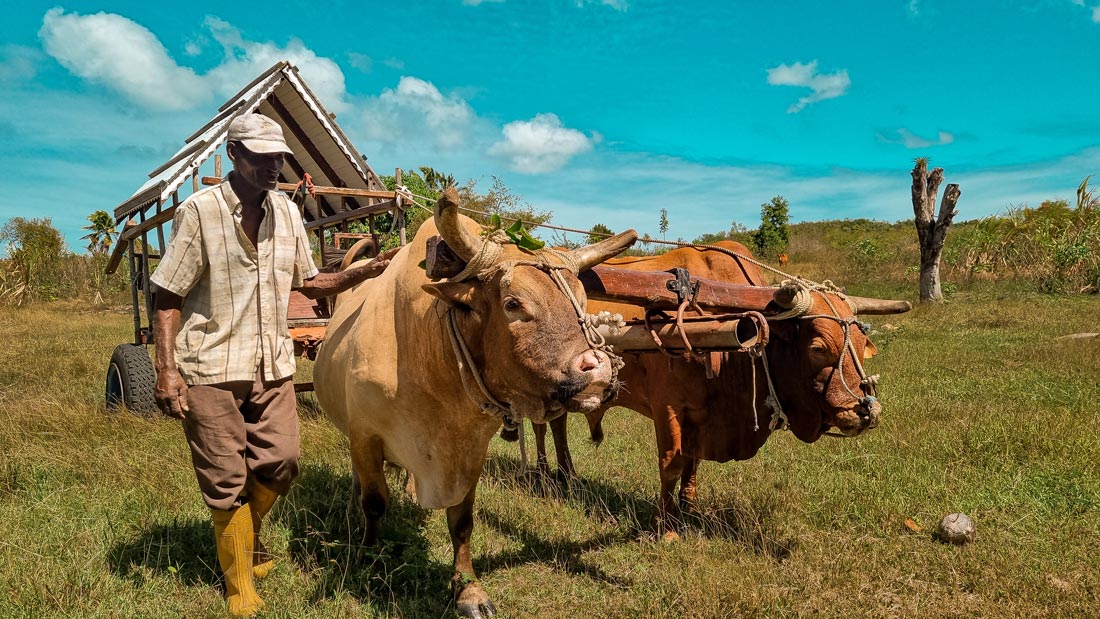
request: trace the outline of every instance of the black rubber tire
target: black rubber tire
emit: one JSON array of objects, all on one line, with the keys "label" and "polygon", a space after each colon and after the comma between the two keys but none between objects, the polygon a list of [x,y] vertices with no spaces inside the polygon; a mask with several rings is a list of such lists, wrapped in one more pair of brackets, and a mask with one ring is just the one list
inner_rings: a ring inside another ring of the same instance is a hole
[{"label": "black rubber tire", "polygon": [[108,411],[114,412],[124,409],[142,416],[152,416],[159,412],[154,395],[156,383],[156,373],[146,347],[132,344],[121,344],[115,348],[108,367],[105,390],[106,404]]}]

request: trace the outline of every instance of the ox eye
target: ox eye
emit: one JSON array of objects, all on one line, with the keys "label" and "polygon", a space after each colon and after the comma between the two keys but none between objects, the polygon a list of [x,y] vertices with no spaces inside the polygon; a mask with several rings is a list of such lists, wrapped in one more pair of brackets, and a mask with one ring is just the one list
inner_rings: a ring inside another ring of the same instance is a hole
[{"label": "ox eye", "polygon": [[514,297],[507,297],[504,302],[504,307],[506,311],[514,312],[518,312],[522,309],[523,305],[519,300]]}]

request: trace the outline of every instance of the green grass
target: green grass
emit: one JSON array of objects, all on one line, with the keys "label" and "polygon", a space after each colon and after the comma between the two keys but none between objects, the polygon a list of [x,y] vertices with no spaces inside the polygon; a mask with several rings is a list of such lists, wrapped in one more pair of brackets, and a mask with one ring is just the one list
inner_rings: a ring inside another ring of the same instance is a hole
[{"label": "green grass", "polygon": [[[704,463],[699,476],[703,516],[692,523],[679,543],[663,544],[652,533],[657,481],[654,441],[648,419],[620,409],[606,419],[607,440],[598,450],[584,441],[583,419],[572,419],[574,455],[581,477],[568,491],[547,494],[517,479],[516,445],[493,441],[478,494],[474,565],[505,617],[1087,617],[1100,615],[1100,379],[1100,340],[1056,340],[1056,336],[1097,330],[1100,298],[1029,295],[994,288],[965,290],[944,305],[873,320],[880,354],[868,368],[882,375],[883,423],[866,437],[804,445],[785,432],[772,438],[757,458],[745,463]],[[130,315],[56,303],[0,311],[0,495],[0,617],[217,617],[224,612],[209,520],[192,476],[186,444],[177,421],[106,414],[101,401],[105,366],[114,346],[130,338]],[[308,395],[302,400],[303,475],[265,524],[265,538],[281,557],[280,567],[259,587],[273,617],[446,617],[454,614],[447,590],[451,551],[443,512],[426,512],[402,498],[400,474],[392,473],[393,504],[378,547],[363,547],[358,512],[349,509],[351,488],[346,440],[312,407]],[[978,541],[964,548],[933,542],[930,532],[943,513],[965,511],[977,522]],[[918,534],[904,527],[908,517],[926,530]]]}]

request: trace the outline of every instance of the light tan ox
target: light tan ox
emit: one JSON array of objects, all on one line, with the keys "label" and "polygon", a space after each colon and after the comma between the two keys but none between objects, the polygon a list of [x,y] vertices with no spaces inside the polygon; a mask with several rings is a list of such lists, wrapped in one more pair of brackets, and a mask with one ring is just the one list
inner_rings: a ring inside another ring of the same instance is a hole
[{"label": "light tan ox", "polygon": [[[484,263],[483,244],[478,224],[458,214],[458,194],[451,188],[437,201],[435,219],[422,225],[413,242],[394,257],[385,273],[340,296],[317,359],[314,373],[316,393],[329,418],[349,437],[356,484],[367,523],[367,543],[374,543],[390,495],[382,469],[387,461],[408,470],[415,500],[426,508],[445,509],[455,557],[452,584],[459,614],[473,618],[495,615],[494,603],[476,580],[470,552],[475,491],[491,437],[502,427],[502,417],[481,410],[490,397],[505,405],[511,418],[545,422],[567,411],[593,411],[614,396],[616,383],[608,355],[591,347],[578,324],[578,312],[552,279],[549,268],[517,264],[539,259],[576,268],[559,271],[583,308],[587,297],[575,274],[625,250],[637,237],[631,230],[594,245],[563,253],[540,252],[537,256],[506,243],[499,258],[478,271],[487,279],[432,283],[418,264],[426,258],[426,239],[438,233],[460,259]],[[473,363],[459,362],[449,331],[449,313]]]}]

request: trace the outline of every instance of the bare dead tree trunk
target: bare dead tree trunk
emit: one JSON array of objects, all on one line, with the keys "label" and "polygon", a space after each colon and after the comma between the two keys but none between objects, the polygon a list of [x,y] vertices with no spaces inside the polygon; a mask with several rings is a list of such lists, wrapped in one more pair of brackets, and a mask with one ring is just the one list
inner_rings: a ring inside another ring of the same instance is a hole
[{"label": "bare dead tree trunk", "polygon": [[939,186],[943,180],[943,168],[935,168],[929,173],[927,169],[927,159],[922,157],[917,159],[916,164],[912,172],[912,199],[920,251],[920,276],[919,293],[921,302],[943,302],[940,277],[940,259],[948,229],[958,211],[954,208],[961,193],[957,184],[948,184],[945,190],[937,218],[933,218]]}]

